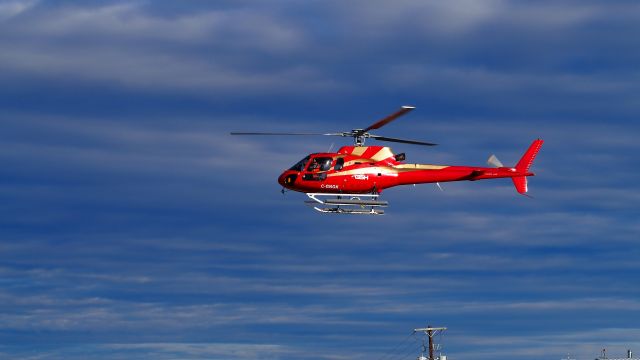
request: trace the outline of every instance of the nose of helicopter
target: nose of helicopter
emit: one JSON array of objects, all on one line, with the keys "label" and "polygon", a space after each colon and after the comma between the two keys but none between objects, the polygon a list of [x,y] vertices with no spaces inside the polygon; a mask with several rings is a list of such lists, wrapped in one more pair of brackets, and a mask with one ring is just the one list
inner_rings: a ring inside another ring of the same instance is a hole
[{"label": "nose of helicopter", "polygon": [[278,183],[282,186],[286,188],[290,188],[293,186],[297,176],[296,172],[294,171],[287,170],[280,175],[278,179]]}]

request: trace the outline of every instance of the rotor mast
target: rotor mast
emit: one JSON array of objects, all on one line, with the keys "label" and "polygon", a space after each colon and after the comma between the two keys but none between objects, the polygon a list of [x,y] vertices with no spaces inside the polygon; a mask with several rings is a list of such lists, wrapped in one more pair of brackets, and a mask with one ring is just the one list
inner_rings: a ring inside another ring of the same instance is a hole
[{"label": "rotor mast", "polygon": [[428,360],[436,360],[434,353],[435,347],[434,349],[433,337],[444,332],[448,328],[444,327],[433,327],[429,325],[425,328],[420,328],[414,329],[414,332],[423,332],[428,338],[428,349],[429,353]]},{"label": "rotor mast", "polygon": [[379,136],[368,133],[368,131],[374,129],[378,129],[401,116],[415,109],[415,106],[403,106],[397,111],[379,120],[373,124],[364,129],[354,129],[349,133],[344,133],[344,136],[353,136],[356,146],[363,146],[366,138],[379,138]]},{"label": "rotor mast", "polygon": [[355,146],[364,146],[365,140],[365,139],[370,134],[363,132],[363,129],[353,129],[351,133],[346,133],[345,137],[346,136],[353,136],[354,140]]}]

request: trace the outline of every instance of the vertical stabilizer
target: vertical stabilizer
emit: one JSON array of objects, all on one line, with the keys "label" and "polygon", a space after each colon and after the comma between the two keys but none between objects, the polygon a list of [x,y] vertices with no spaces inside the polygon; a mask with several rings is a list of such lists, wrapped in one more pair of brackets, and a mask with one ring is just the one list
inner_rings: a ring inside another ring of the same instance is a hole
[{"label": "vertical stabilizer", "polygon": [[533,141],[533,142],[515,167],[518,172],[525,173],[527,172],[532,164],[544,141],[541,139],[537,139]]},{"label": "vertical stabilizer", "polygon": [[544,141],[541,139],[535,139],[515,167],[516,170],[520,175],[512,177],[512,180],[518,193],[525,195],[528,191],[527,176],[533,175],[529,170]]},{"label": "vertical stabilizer", "polygon": [[526,194],[528,190],[527,179],[525,176],[517,176],[511,178],[518,193],[522,194]]}]

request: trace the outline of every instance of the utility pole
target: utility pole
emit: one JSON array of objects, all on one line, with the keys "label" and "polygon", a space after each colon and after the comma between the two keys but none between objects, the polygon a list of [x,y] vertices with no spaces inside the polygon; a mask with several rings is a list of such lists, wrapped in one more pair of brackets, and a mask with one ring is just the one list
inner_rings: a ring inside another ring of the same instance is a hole
[{"label": "utility pole", "polygon": [[446,330],[448,328],[444,327],[433,327],[429,325],[425,328],[422,328],[414,329],[414,332],[424,332],[424,334],[428,337],[429,351],[429,355],[428,360],[436,360],[434,354],[434,348],[433,337],[436,335],[440,334]]}]

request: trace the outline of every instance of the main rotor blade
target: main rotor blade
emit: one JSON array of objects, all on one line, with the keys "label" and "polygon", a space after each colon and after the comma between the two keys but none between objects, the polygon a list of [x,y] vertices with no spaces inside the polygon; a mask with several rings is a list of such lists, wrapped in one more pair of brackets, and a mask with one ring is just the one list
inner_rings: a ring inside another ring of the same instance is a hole
[{"label": "main rotor blade", "polygon": [[438,144],[419,141],[410,140],[393,138],[375,135],[370,135],[370,138],[375,139],[381,141],[385,141],[410,144],[418,145],[433,146],[437,145]]},{"label": "main rotor blade", "polygon": [[342,133],[292,133],[270,132],[230,132],[230,135],[297,135],[304,136],[309,135],[340,136],[352,136],[350,135],[346,135]]},{"label": "main rotor blade", "polygon": [[362,130],[361,133],[364,133],[372,129],[377,129],[385,125],[399,117],[415,109],[415,107],[411,106],[402,106],[401,109],[390,115],[382,119],[371,125],[365,129]]}]

